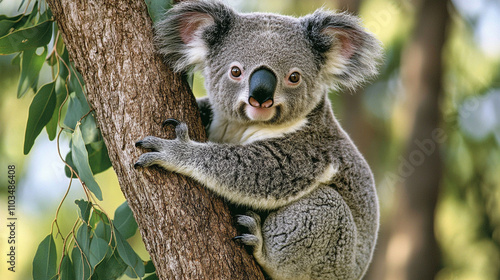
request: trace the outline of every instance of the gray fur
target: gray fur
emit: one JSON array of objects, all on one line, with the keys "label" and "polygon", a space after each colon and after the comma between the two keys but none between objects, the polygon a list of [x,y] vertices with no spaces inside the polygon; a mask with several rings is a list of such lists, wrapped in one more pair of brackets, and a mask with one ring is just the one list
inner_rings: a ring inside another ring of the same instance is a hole
[{"label": "gray fur", "polygon": [[[377,236],[379,211],[373,177],[368,165],[334,117],[327,94],[329,88],[337,86],[353,87],[376,74],[376,68],[380,54],[380,46],[377,40],[363,29],[356,17],[321,10],[299,19],[280,15],[260,13],[240,14],[216,1],[187,1],[173,7],[156,27],[156,42],[166,61],[178,71],[186,71],[193,67],[203,69],[208,97],[198,101],[209,136],[209,143],[198,143],[189,139],[187,125],[181,124],[176,127],[177,139],[169,140],[149,136],[135,144],[152,151],[141,155],[136,165],[144,167],[155,165],[192,177],[231,202],[266,215],[260,216],[252,212],[237,218],[238,223],[249,229],[237,239],[254,248],[254,256],[269,276],[275,279],[361,279],[370,263]],[[263,65],[278,77],[272,116],[264,120],[256,120],[248,111],[248,76]],[[292,71],[300,71],[302,81],[297,85],[287,84],[286,77]],[[235,63],[242,68],[241,80],[232,79],[228,73]]]}]

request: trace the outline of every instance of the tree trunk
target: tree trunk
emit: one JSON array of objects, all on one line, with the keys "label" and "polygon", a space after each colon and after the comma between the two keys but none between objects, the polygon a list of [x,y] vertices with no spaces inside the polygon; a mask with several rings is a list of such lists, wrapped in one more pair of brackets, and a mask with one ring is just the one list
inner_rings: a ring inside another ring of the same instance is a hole
[{"label": "tree trunk", "polygon": [[188,123],[191,139],[204,142],[206,138],[199,116],[196,103],[187,84],[180,75],[172,73],[155,53],[152,41],[152,24],[143,0],[130,1],[120,0],[111,1],[93,0],[48,0],[49,5],[56,19],[70,54],[78,70],[84,77],[89,101],[109,152],[110,158],[122,189],[138,223],[146,248],[150,254],[160,279],[263,279],[260,269],[241,246],[231,240],[237,233],[232,225],[233,221],[228,209],[221,200],[190,179],[157,168],[134,170],[133,165],[142,151],[135,148],[133,143],[148,135],[173,138],[172,128],[162,129],[161,123],[167,118],[174,118]]},{"label": "tree trunk", "polygon": [[440,252],[434,235],[435,209],[438,197],[442,171],[442,160],[440,156],[439,146],[446,138],[445,132],[438,127],[442,118],[439,103],[442,92],[443,61],[441,53],[446,40],[446,29],[449,18],[448,5],[448,0],[423,0],[421,3],[412,40],[403,55],[403,81],[409,97],[408,113],[411,119],[409,124],[413,129],[408,141],[406,154],[400,164],[398,178],[403,180],[403,186],[398,189],[396,199],[397,203],[391,236],[389,242],[387,257],[388,265],[386,279],[410,280],[415,279],[433,279],[440,268]]}]

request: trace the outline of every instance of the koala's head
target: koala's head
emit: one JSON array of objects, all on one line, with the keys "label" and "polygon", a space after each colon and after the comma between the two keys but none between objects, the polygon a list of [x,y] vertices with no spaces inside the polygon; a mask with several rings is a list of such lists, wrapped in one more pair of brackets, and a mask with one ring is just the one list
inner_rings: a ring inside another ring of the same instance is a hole
[{"label": "koala's head", "polygon": [[165,19],[157,24],[155,40],[160,52],[175,71],[182,72],[195,68],[204,70],[205,84],[213,109],[227,118],[243,122],[259,122],[278,124],[304,117],[324,98],[328,88],[340,86],[352,88],[376,74],[381,51],[380,43],[361,27],[356,17],[343,13],[339,14],[321,10],[301,18],[296,18],[273,14],[259,13],[241,14],[217,1],[186,1],[176,5],[167,12]]}]

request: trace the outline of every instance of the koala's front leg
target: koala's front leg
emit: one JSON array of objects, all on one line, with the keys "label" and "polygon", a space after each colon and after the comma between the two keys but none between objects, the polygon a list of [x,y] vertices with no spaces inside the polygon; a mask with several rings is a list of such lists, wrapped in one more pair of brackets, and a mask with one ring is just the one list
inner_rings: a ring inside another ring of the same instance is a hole
[{"label": "koala's front leg", "polygon": [[189,139],[186,124],[173,120],[167,121],[176,125],[177,138],[173,140],[167,140],[149,136],[136,143],[137,146],[153,150],[141,155],[135,167],[158,165],[168,170],[177,172],[195,179],[213,191],[234,203],[251,207],[255,209],[275,209],[291,203],[308,194],[321,184],[329,181],[336,172],[335,168],[328,154],[317,147],[323,147],[315,142],[314,138],[307,139],[307,133],[298,137],[292,141],[283,141],[283,139],[272,139],[244,145],[238,145],[211,143],[199,143]]}]

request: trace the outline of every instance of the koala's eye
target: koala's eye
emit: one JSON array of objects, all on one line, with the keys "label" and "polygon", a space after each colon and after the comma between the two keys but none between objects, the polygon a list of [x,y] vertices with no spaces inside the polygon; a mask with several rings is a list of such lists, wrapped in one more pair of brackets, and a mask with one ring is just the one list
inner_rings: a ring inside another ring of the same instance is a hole
[{"label": "koala's eye", "polygon": [[300,73],[296,72],[292,72],[294,73],[291,73],[289,77],[289,81],[294,84],[298,83],[300,80]]},{"label": "koala's eye", "polygon": [[241,76],[241,72],[240,68],[236,67],[238,66],[233,66],[231,69],[231,75],[236,78]]}]

